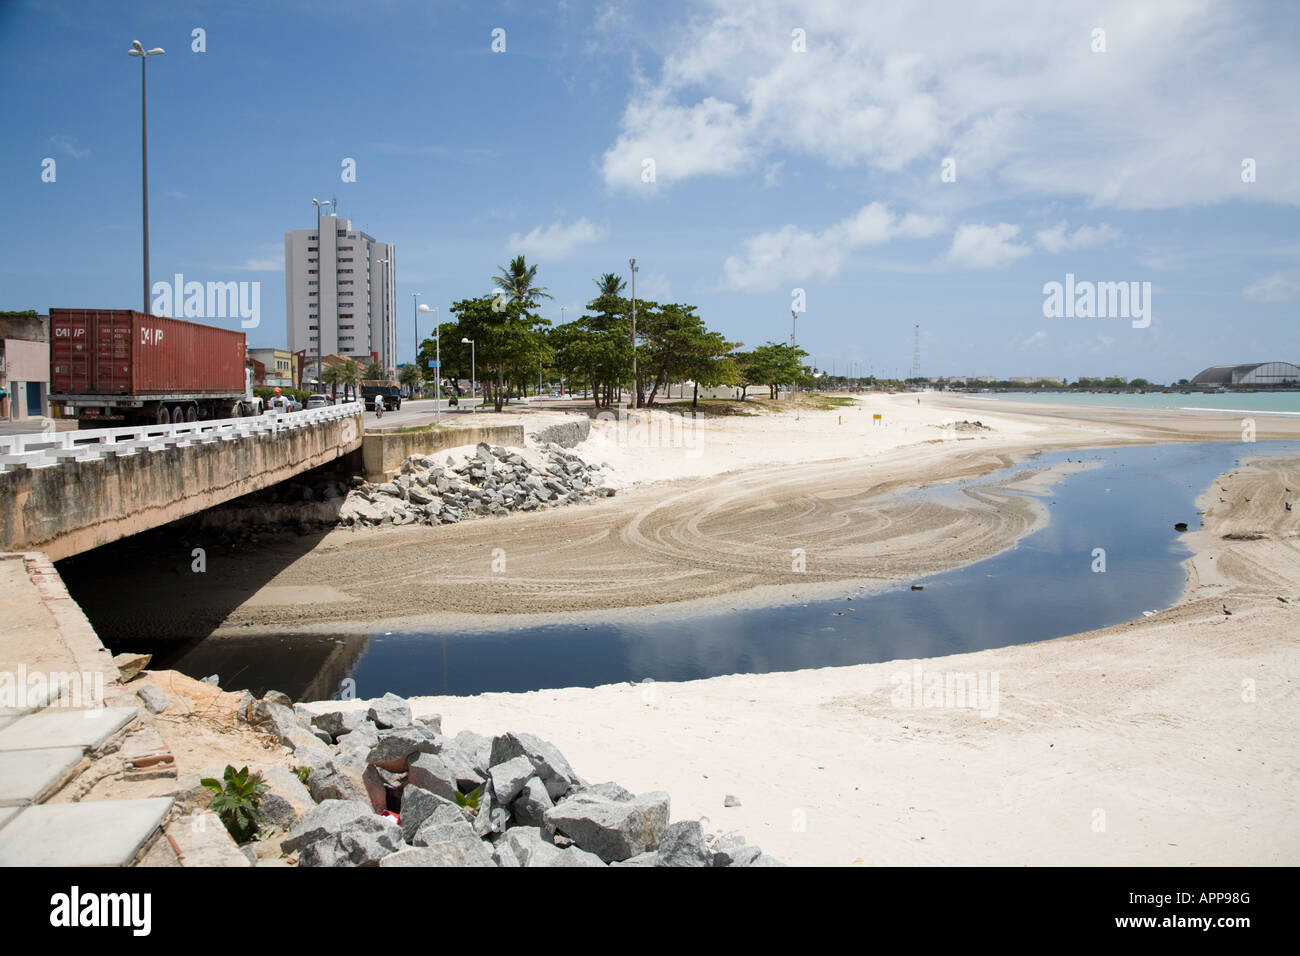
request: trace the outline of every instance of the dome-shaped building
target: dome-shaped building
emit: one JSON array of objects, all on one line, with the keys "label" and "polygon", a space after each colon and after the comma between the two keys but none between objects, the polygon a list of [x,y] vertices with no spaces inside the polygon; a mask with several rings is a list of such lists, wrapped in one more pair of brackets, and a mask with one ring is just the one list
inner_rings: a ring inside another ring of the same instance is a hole
[{"label": "dome-shaped building", "polygon": [[1191,385],[1222,386],[1293,386],[1300,385],[1300,366],[1291,363],[1273,362],[1218,366],[1207,368],[1195,376],[1191,381]]}]

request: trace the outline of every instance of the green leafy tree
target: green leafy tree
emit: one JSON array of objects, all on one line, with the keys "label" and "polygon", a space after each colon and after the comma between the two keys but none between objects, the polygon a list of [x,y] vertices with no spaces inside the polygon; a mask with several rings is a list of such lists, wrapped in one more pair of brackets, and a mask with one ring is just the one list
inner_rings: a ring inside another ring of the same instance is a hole
[{"label": "green leafy tree", "polygon": [[[431,378],[450,379],[459,395],[458,379],[468,380],[472,377],[471,346],[461,341],[464,336],[458,321],[444,321],[439,324],[439,335],[441,339],[440,353],[437,343],[433,337],[426,338],[421,344],[419,354],[419,365]],[[437,375],[433,374],[433,370],[429,362],[440,358],[441,365]]]},{"label": "green leafy tree", "polygon": [[504,302],[495,295],[458,301],[452,305],[451,311],[457,318],[461,332],[476,342],[478,364],[481,371],[480,380],[486,384],[487,392],[497,411],[501,410],[505,401],[507,382],[520,382],[527,369],[534,367],[547,350],[541,331],[549,323],[535,314],[528,312],[523,301]]},{"label": "green leafy tree", "polygon": [[505,401],[508,384],[516,390],[539,370],[549,354],[542,329],[551,323],[535,313],[539,298],[552,298],[545,288],[536,284],[537,265],[528,266],[524,255],[517,255],[491,279],[500,291],[494,296],[463,300],[452,307],[461,334],[476,341],[480,363],[486,372],[495,410],[500,411]]},{"label": "green leafy tree", "polygon": [[382,364],[377,361],[372,361],[366,366],[363,377],[366,380],[382,380],[386,378],[386,372]]},{"label": "green leafy tree", "polygon": [[769,389],[769,398],[776,399],[779,387],[801,381],[806,373],[802,360],[808,353],[801,349],[782,343],[769,342],[751,352],[742,362],[742,378],[747,384],[766,385]]}]

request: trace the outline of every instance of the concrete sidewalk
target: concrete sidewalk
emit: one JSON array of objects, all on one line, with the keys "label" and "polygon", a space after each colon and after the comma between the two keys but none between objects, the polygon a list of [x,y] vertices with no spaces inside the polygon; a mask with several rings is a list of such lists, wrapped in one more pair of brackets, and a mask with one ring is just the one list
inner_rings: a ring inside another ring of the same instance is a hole
[{"label": "concrete sidewalk", "polygon": [[[130,774],[132,752],[167,750],[134,693],[122,684],[120,672],[44,554],[0,554],[0,662],[0,866],[123,866],[133,864],[157,839],[174,803],[171,797],[79,801],[95,782],[112,773]],[[153,774],[160,772],[155,758]]]}]

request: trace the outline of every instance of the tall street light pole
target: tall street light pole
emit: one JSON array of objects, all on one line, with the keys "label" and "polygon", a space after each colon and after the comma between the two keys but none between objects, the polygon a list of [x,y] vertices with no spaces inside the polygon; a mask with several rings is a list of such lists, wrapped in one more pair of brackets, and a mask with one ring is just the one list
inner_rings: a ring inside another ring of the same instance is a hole
[{"label": "tall street light pole", "polygon": [[639,383],[636,350],[636,310],[635,277],[638,270],[635,258],[629,258],[631,274],[632,298],[631,329],[631,337],[633,368],[633,393],[632,400],[633,408],[639,408]]},{"label": "tall street light pole", "polygon": [[[316,380],[317,388],[321,388],[322,368],[323,320],[323,289],[321,284],[323,280],[323,238],[321,226],[321,207],[330,203],[328,200],[321,200],[313,198],[312,202],[316,209],[317,225],[317,299],[317,330],[316,365]],[[310,333],[310,317],[308,323],[308,333]]]},{"label": "tall street light pole", "polygon": [[[418,371],[419,367],[418,326],[418,297],[421,293],[416,292],[412,293],[413,301],[413,322],[414,326],[415,352],[413,358],[413,364]],[[412,398],[414,398],[415,387],[413,382],[412,387]]]},{"label": "tall street light pole", "polygon": [[437,316],[437,308],[431,308],[426,305],[419,305],[419,311],[432,312],[434,316],[435,332],[435,421],[440,423],[441,375],[440,352],[440,328]]},{"label": "tall street light pole", "polygon": [[142,150],[142,224],[143,246],[142,250],[143,268],[143,302],[142,311],[146,314],[151,314],[149,301],[150,293],[150,276],[148,196],[147,159],[146,65],[148,56],[160,55],[165,52],[162,48],[156,47],[146,51],[138,40],[133,40],[128,55],[140,58],[142,67],[141,84]]},{"label": "tall street light pole", "polygon": [[[472,368],[472,399],[477,397],[476,368],[476,345],[475,341],[467,337],[462,337],[462,344],[471,344]],[[474,413],[477,407],[471,403],[471,412]]]}]

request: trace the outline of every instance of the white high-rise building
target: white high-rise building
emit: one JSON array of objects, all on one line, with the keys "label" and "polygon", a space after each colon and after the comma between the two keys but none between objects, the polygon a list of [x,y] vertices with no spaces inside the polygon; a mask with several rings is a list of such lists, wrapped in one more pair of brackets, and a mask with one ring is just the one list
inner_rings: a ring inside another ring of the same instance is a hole
[{"label": "white high-rise building", "polygon": [[390,378],[396,376],[395,248],[353,228],[351,221],[331,215],[321,217],[320,224],[327,242],[318,243],[315,229],[294,230],[285,234],[285,282],[287,341],[290,352],[306,351],[304,380],[315,380],[317,356],[342,355],[367,365],[373,358],[383,364]]}]

